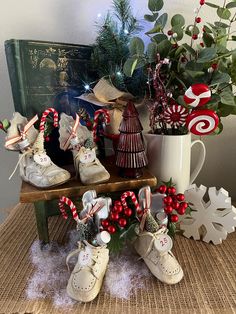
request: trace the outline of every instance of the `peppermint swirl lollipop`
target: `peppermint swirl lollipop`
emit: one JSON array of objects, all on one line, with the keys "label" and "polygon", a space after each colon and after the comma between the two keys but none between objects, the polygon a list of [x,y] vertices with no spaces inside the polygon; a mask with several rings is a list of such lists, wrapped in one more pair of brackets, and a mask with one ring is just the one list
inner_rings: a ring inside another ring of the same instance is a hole
[{"label": "peppermint swirl lollipop", "polygon": [[201,83],[202,84],[195,84],[191,86],[187,89],[185,93],[184,98],[185,103],[191,106],[192,107],[200,107],[207,103],[211,98],[211,92],[209,86]]},{"label": "peppermint swirl lollipop", "polygon": [[189,131],[194,134],[197,135],[207,135],[213,132],[217,127],[219,123],[219,118],[217,114],[213,110],[209,109],[206,109],[202,110],[197,110],[190,113],[186,119],[186,125]]}]

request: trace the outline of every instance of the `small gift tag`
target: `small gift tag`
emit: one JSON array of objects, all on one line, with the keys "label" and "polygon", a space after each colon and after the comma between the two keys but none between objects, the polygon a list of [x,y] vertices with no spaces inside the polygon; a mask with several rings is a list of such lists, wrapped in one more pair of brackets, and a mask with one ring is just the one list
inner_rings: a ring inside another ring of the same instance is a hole
[{"label": "small gift tag", "polygon": [[81,163],[85,163],[85,164],[93,162],[96,158],[96,154],[94,150],[87,149],[85,150],[80,154],[80,158],[79,159]]},{"label": "small gift tag", "polygon": [[48,166],[51,164],[51,160],[49,156],[46,155],[46,153],[35,153],[33,157],[35,162],[40,165],[43,166],[47,167]]},{"label": "small gift tag", "polygon": [[154,245],[156,249],[160,252],[164,252],[169,251],[171,250],[173,245],[173,241],[172,241],[171,237],[166,234],[162,234],[154,241]]},{"label": "small gift tag", "polygon": [[80,266],[86,266],[91,264],[92,258],[92,252],[90,248],[88,247],[86,247],[85,250],[80,252],[78,258],[78,259]]}]

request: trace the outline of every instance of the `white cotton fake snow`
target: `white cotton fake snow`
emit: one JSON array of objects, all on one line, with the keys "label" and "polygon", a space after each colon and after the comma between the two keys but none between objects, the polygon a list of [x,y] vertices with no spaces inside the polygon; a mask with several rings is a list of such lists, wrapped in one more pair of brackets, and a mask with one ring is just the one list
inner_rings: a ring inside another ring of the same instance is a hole
[{"label": "white cotton fake snow", "polygon": [[[54,305],[58,307],[69,308],[78,302],[69,297],[66,292],[66,288],[70,274],[66,266],[66,258],[69,253],[77,248],[76,230],[70,231],[69,242],[64,246],[60,246],[56,243],[53,242],[47,245],[41,250],[39,241],[35,241],[32,246],[30,255],[32,264],[34,265],[35,271],[32,277],[28,281],[26,292],[28,299],[42,299],[47,298],[51,299]],[[110,259],[102,290],[114,297],[125,299],[129,299],[130,297],[136,290],[144,287],[145,278],[151,275],[150,272],[142,261],[138,260],[138,256],[129,252],[125,252],[120,255],[110,257]],[[71,270],[72,270],[77,259],[74,259],[74,264],[70,262]]]}]

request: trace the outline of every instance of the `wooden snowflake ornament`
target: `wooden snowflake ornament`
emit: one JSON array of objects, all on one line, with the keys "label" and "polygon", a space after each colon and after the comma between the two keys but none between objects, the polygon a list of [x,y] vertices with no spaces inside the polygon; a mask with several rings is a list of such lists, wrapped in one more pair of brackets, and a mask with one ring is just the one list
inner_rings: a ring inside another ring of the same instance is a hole
[{"label": "wooden snowflake ornament", "polygon": [[236,209],[231,203],[231,199],[228,195],[228,192],[222,188],[218,190],[214,187],[210,187],[208,190],[209,201],[205,202],[203,198],[208,188],[202,185],[198,188],[194,183],[185,192],[185,200],[190,203],[190,205],[193,210],[190,215],[185,215],[180,223],[180,229],[183,230],[183,235],[188,238],[193,237],[193,239],[198,240],[202,239],[205,242],[209,243],[211,241],[214,245],[219,244],[226,239],[228,233],[235,231],[236,223]]}]

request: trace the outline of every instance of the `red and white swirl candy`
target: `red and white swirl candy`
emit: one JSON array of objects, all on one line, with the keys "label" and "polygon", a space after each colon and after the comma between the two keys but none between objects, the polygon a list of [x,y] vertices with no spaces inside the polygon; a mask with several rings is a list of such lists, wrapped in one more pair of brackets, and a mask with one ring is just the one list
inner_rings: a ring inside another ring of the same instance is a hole
[{"label": "red and white swirl candy", "polygon": [[192,111],[188,116],[186,120],[186,125],[189,131],[194,134],[197,135],[207,135],[213,132],[217,127],[219,123],[219,118],[217,114],[213,110],[209,109],[203,109],[205,110],[200,110]]},{"label": "red and white swirl candy", "polygon": [[171,125],[171,127],[178,127],[184,124],[185,124],[186,118],[188,114],[188,110],[184,107],[180,105],[175,104],[166,108],[166,109],[164,112],[164,118],[165,122]]},{"label": "red and white swirl candy", "polygon": [[191,86],[187,89],[185,93],[184,98],[185,103],[191,106],[192,107],[200,107],[206,104],[211,98],[211,92],[209,86],[205,84],[202,84],[198,83],[200,84],[195,84]]},{"label": "red and white swirl candy", "polygon": [[39,125],[40,132],[44,132],[45,130],[45,125],[47,116],[51,113],[53,113],[53,123],[54,127],[58,127],[58,112],[53,108],[49,108],[43,112],[40,122],[40,127]]}]

